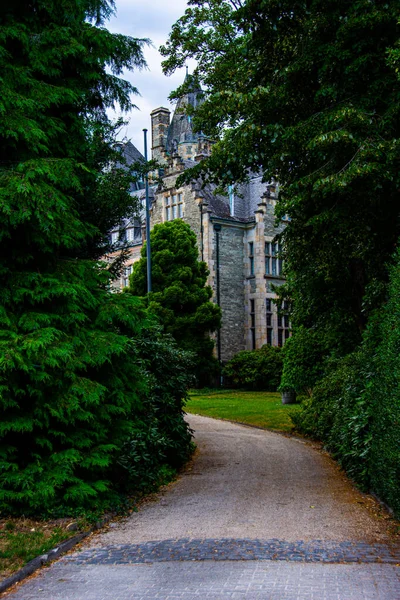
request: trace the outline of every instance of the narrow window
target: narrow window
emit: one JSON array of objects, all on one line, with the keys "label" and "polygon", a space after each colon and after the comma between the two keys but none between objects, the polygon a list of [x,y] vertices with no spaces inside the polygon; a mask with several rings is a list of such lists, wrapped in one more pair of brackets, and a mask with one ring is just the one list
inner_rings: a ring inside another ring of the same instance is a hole
[{"label": "narrow window", "polygon": [[278,255],[279,253],[278,265],[279,269],[278,274],[281,275],[283,274],[283,261],[281,257],[282,253],[282,248],[281,244],[278,244]]},{"label": "narrow window", "polygon": [[253,276],[254,274],[254,244],[253,242],[249,242],[249,253],[250,271],[250,276]]},{"label": "narrow window", "polygon": [[250,303],[250,322],[251,342],[252,349],[253,351],[256,347],[256,343],[255,326],[255,300],[251,298]]},{"label": "narrow window", "polygon": [[129,276],[131,275],[133,268],[131,264],[130,266],[126,267],[125,266],[124,273],[123,283],[124,287],[130,286],[129,285]]},{"label": "narrow window", "polygon": [[134,229],[133,227],[126,229],[126,240],[130,242],[134,240]]},{"label": "narrow window", "polygon": [[283,346],[285,342],[290,336],[290,329],[289,316],[287,313],[288,309],[288,305],[286,301],[285,301],[278,306],[278,318],[277,316],[278,324],[278,345]]},{"label": "narrow window", "polygon": [[119,232],[112,232],[111,236],[111,240],[112,244],[116,244],[118,242],[119,236]]},{"label": "narrow window", "polygon": [[165,199],[165,221],[169,221],[171,218],[171,198],[170,196],[166,196]]},{"label": "narrow window", "polygon": [[265,242],[265,272],[266,276],[271,274],[271,243],[269,242]]},{"label": "narrow window", "polygon": [[273,336],[272,317],[272,300],[270,299],[266,299],[266,315],[267,337],[267,343],[268,345],[272,345]]}]

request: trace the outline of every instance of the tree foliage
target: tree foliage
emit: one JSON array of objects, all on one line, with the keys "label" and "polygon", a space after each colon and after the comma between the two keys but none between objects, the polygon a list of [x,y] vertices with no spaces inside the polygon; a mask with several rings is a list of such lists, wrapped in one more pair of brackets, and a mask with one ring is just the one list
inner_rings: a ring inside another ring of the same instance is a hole
[{"label": "tree foliage", "polygon": [[[124,111],[132,107],[130,96],[136,89],[118,76],[126,69],[142,68],[145,64],[142,52],[143,41],[108,32],[102,25],[113,9],[112,2],[100,0],[18,0],[0,7],[0,310],[0,460],[0,512],[28,513],[93,505],[111,494],[114,485],[113,466],[122,448],[131,438],[136,415],[141,414],[144,396],[154,387],[141,358],[139,341],[150,324],[141,301],[131,296],[111,294],[108,290],[112,275],[98,259],[107,247],[106,235],[110,226],[133,209],[129,191],[131,174],[116,173],[119,156],[113,149],[114,129],[105,112],[117,103]],[[177,414],[182,421],[182,412],[177,405]]]},{"label": "tree foliage", "polygon": [[228,183],[245,177],[248,170],[262,170],[266,179],[278,178],[281,190],[277,216],[289,214],[292,220],[283,235],[290,294],[293,301],[292,323],[321,329],[331,337],[331,345],[345,352],[359,342],[371,307],[377,303],[382,292],[380,281],[388,279],[382,266],[391,256],[399,235],[399,84],[395,70],[388,61],[388,52],[395,49],[399,34],[400,6],[394,1],[384,5],[362,0],[357,2],[317,0],[297,3],[253,0],[241,3],[193,0],[185,14],[174,26],[169,41],[162,51],[167,57],[163,67],[169,74],[189,56],[200,61],[196,75],[206,86],[205,101],[196,112],[195,125],[205,133],[219,138],[210,158],[196,168],[215,180]]},{"label": "tree foliage", "polygon": [[[198,260],[198,253],[196,237],[187,224],[180,220],[174,220],[154,227],[151,233],[152,263],[152,291],[149,295],[149,309],[157,316],[164,327],[165,332],[171,334],[181,348],[194,353],[196,366],[195,371],[199,384],[207,379],[216,370],[216,362],[213,356],[214,343],[209,334],[220,326],[220,308],[210,301],[212,289],[206,284],[208,273],[206,264]],[[130,280],[130,290],[134,295],[145,296],[147,289],[147,270],[146,245],[142,249],[142,259],[135,264]]]},{"label": "tree foliage", "polygon": [[[379,440],[388,440],[384,433],[391,411],[388,404],[372,416],[376,406],[372,396],[363,391],[373,378],[388,390],[376,367],[375,354],[392,355],[390,338],[374,339],[370,334],[378,310],[387,315],[388,273],[387,266],[398,244],[400,229],[400,88],[399,63],[400,5],[394,0],[383,3],[366,0],[309,0],[300,2],[283,0],[209,1],[191,0],[184,16],[175,25],[163,51],[165,72],[170,73],[190,56],[198,60],[197,78],[205,85],[205,100],[194,116],[195,127],[216,139],[211,156],[183,177],[199,176],[226,184],[244,179],[249,171],[262,171],[265,180],[278,179],[281,193],[275,210],[278,218],[289,215],[291,220],[282,235],[287,283],[279,292],[291,300],[293,335],[286,352],[282,383],[311,394],[299,419],[304,429],[329,441],[346,466],[359,481],[366,481],[393,503],[397,484],[386,488],[382,482],[386,475],[383,463],[380,483],[371,473],[378,463],[371,460],[365,472],[366,457],[372,455],[371,431],[379,432]],[[387,456],[388,479],[393,482],[399,474],[390,467],[396,453],[382,448],[382,456]],[[389,447],[399,433],[398,424],[391,428]]]}]

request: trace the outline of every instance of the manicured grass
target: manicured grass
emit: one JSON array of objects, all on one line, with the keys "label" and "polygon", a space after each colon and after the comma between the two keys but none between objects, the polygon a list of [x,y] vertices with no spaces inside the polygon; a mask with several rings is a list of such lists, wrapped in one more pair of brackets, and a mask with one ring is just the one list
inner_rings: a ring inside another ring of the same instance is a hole
[{"label": "manicured grass", "polygon": [[10,575],[32,559],[55,547],[61,542],[76,534],[78,531],[69,531],[66,527],[71,520],[60,520],[52,522],[38,521],[24,518],[14,519],[0,519],[0,580]]},{"label": "manicured grass", "polygon": [[289,414],[298,410],[298,405],[282,405],[280,393],[264,392],[255,392],[231,390],[192,390],[185,410],[190,413],[238,422],[265,428],[287,432],[292,431],[293,427]]}]

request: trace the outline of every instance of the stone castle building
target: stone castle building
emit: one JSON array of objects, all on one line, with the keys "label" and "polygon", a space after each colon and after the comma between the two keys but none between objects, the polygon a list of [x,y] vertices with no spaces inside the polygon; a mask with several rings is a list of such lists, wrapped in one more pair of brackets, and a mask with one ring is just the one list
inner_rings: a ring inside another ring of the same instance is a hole
[{"label": "stone castle building", "polygon": [[[152,157],[164,165],[161,173],[162,185],[151,187],[150,227],[179,217],[188,223],[197,236],[199,258],[206,262],[210,271],[209,283],[214,293],[213,299],[220,304],[222,312],[222,326],[217,338],[217,353],[224,363],[239,351],[255,349],[265,344],[282,346],[289,335],[288,318],[278,312],[272,286],[283,283],[282,264],[275,236],[285,227],[284,221],[276,228],[274,212],[277,192],[276,186],[263,183],[260,175],[253,174],[247,183],[227,190],[226,195],[216,194],[213,186],[194,181],[189,185],[177,187],[176,183],[179,175],[209,154],[211,147],[210,141],[202,135],[193,131],[191,118],[182,111],[187,103],[195,107],[201,101],[202,91],[193,84],[190,92],[180,99],[172,118],[169,110],[162,107],[151,112]],[[120,289],[128,284],[128,278],[134,262],[139,259],[144,230],[143,223],[127,222],[111,233],[114,243],[121,234],[131,243],[131,254],[119,284]],[[137,157],[138,151],[129,142],[125,147],[128,155]],[[143,190],[138,189],[131,192],[143,199]]]}]

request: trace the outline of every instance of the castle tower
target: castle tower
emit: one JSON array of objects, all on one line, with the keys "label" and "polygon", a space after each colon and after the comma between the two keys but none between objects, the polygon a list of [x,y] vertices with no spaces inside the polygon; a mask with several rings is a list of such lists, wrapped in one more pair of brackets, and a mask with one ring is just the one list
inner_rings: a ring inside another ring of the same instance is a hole
[{"label": "castle tower", "polygon": [[152,145],[152,158],[161,162],[165,162],[166,156],[166,150],[168,130],[170,125],[170,110],[163,107],[159,107],[151,112]]},{"label": "castle tower", "polygon": [[199,84],[194,77],[187,72],[185,81],[187,92],[178,101],[168,132],[166,147],[168,155],[172,156],[178,154],[181,158],[186,159],[194,160],[199,153],[199,139],[205,137],[200,134],[193,131],[192,121],[192,117],[185,112],[185,108],[189,105],[195,109],[201,104],[203,97],[203,93]]}]

